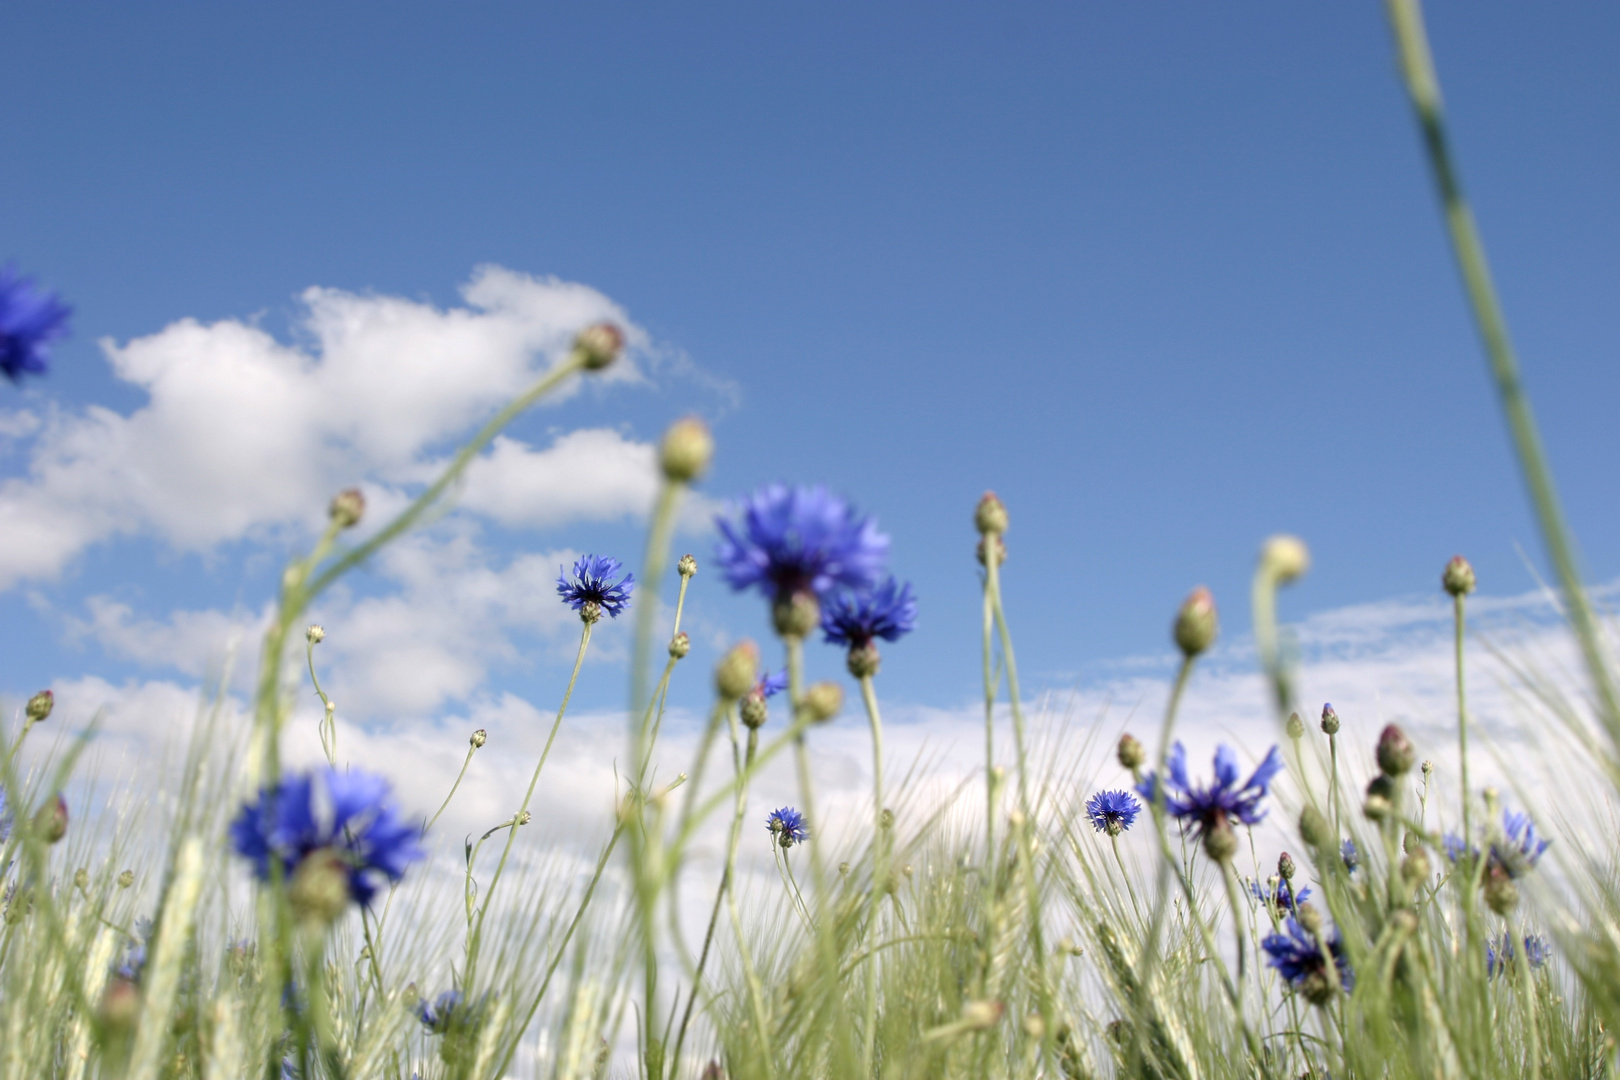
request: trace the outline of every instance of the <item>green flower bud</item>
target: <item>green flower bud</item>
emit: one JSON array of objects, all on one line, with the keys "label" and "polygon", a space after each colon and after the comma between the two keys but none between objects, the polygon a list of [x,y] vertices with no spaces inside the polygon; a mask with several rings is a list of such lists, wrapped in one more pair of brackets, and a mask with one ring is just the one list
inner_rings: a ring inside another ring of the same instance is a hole
[{"label": "green flower bud", "polygon": [[1277,864],[1278,874],[1284,881],[1292,881],[1296,874],[1297,870],[1295,862],[1287,852],[1283,852],[1280,856]]},{"label": "green flower bud", "polygon": [[1310,559],[1307,547],[1299,538],[1287,534],[1270,537],[1263,545],[1260,562],[1261,572],[1278,584],[1287,584],[1303,575],[1309,569]]},{"label": "green flower bud", "polygon": [[715,670],[715,685],[718,696],[725,701],[733,701],[741,699],[753,688],[758,676],[759,653],[757,647],[752,641],[744,640],[735,645],[722,657]]},{"label": "green flower bud", "polygon": [[768,717],[768,707],[764,695],[756,689],[749,692],[742,700],[740,704],[740,718],[745,726],[751,729],[758,729],[764,725]]},{"label": "green flower bud", "polygon": [[121,871],[116,880],[120,889],[127,889],[133,886],[135,876],[132,870],[126,869]]},{"label": "green flower bud", "polygon": [[1206,651],[1213,645],[1218,633],[1218,616],[1211,592],[1205,586],[1198,586],[1187,596],[1180,608],[1173,626],[1173,639],[1186,658],[1192,658]]},{"label": "green flower bud", "polygon": [[1334,735],[1340,730],[1340,718],[1330,703],[1324,705],[1321,718],[1321,729],[1325,734]]},{"label": "green flower bud", "polygon": [[289,882],[287,896],[293,911],[302,919],[326,926],[342,915],[350,901],[349,868],[335,851],[328,848],[312,852],[300,862]]},{"label": "green flower bud", "polygon": [[1216,827],[1206,832],[1203,839],[1204,848],[1209,857],[1222,864],[1229,862],[1235,855],[1240,844],[1235,832],[1228,823],[1223,822]]},{"label": "green flower bud", "polygon": [[66,834],[69,822],[69,814],[67,804],[61,794],[57,794],[37,811],[34,820],[34,826],[37,833],[45,843],[53,845],[59,842]]},{"label": "green flower bud", "polygon": [[1386,776],[1399,777],[1410,771],[1415,761],[1415,751],[1405,734],[1397,725],[1388,724],[1381,734],[1376,749],[1376,759],[1380,769]]},{"label": "green flower bud", "polygon": [[807,591],[797,591],[787,597],[778,599],[773,605],[772,612],[774,628],[782,638],[805,638],[815,630],[820,621],[820,606],[815,594]]},{"label": "green flower bud", "polygon": [[1332,835],[1327,821],[1320,811],[1313,806],[1307,806],[1301,813],[1298,825],[1301,837],[1311,848],[1320,848],[1331,841]]},{"label": "green flower bud", "polygon": [[865,644],[852,646],[847,654],[847,668],[850,674],[857,679],[874,676],[878,673],[881,662],[881,655],[874,641]]},{"label": "green flower bud", "polygon": [[487,730],[481,728],[475,730],[470,737],[469,742],[472,748],[476,749],[484,746],[487,741]]},{"label": "green flower bud", "polygon": [[324,640],[325,634],[324,628],[318,624],[312,624],[306,628],[306,640],[312,645],[321,643]]},{"label": "green flower bud", "polygon": [[25,714],[28,721],[32,723],[42,722],[50,716],[54,707],[54,695],[52,691],[47,689],[37,693],[30,698],[26,705]]},{"label": "green flower bud", "polygon": [[1146,759],[1146,751],[1140,741],[1127,732],[1121,736],[1117,749],[1117,757],[1122,767],[1134,773],[1142,767]]},{"label": "green flower bud", "polygon": [[1286,734],[1292,740],[1297,741],[1302,738],[1305,730],[1303,722],[1297,712],[1292,712],[1288,718],[1285,725]]},{"label": "green flower bud", "polygon": [[820,682],[809,687],[804,696],[803,705],[812,722],[820,723],[829,721],[836,717],[842,709],[844,692],[840,685],[830,682]]},{"label": "green flower bud", "polygon": [[698,566],[694,556],[689,553],[682,556],[677,564],[677,570],[679,575],[683,578],[690,578],[696,574]]},{"label": "green flower bud", "polygon": [[1456,555],[1448,562],[1443,572],[1442,583],[1446,592],[1454,597],[1466,595],[1474,591],[1477,583],[1475,573],[1470,563],[1462,555]]},{"label": "green flower bud", "polygon": [[353,527],[362,520],[366,505],[366,501],[361,491],[355,487],[341,491],[333,497],[329,506],[329,517],[341,530]]},{"label": "green flower bud", "polygon": [[617,359],[624,347],[624,334],[616,325],[604,322],[587,327],[576,336],[573,347],[574,353],[581,361],[586,370],[597,370],[607,367]]},{"label": "green flower bud", "polygon": [[984,535],[1000,535],[1005,533],[1009,524],[1006,508],[1000,499],[992,491],[986,491],[977,505],[974,519],[977,530]]},{"label": "green flower bud", "polygon": [[660,464],[666,478],[675,482],[688,483],[700,477],[709,465],[714,449],[713,438],[706,424],[696,417],[687,417],[672,424],[666,432],[660,448]]},{"label": "green flower bud", "polygon": [[673,636],[668,647],[669,656],[677,660],[682,659],[688,655],[691,647],[690,638],[686,632],[682,631]]}]

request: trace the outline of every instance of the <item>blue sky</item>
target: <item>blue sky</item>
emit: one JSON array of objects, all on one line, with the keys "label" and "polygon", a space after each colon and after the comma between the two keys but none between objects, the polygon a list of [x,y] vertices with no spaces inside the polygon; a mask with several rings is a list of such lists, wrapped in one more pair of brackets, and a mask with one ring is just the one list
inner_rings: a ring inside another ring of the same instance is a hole
[{"label": "blue sky", "polygon": [[[1167,621],[1189,587],[1210,584],[1232,634],[1247,627],[1247,580],[1260,539],[1281,530],[1307,538],[1316,567],[1286,601],[1290,617],[1433,591],[1451,553],[1470,555],[1488,595],[1524,593],[1541,556],[1442,235],[1378,4],[1349,5],[671,6],[11,4],[0,16],[8,136],[0,161],[0,254],[76,304],[75,332],[48,379],[0,389],[0,467],[42,516],[70,503],[79,541],[0,592],[0,687],[17,696],[57,679],[198,680],[209,641],[260,613],[284,553],[306,536],[326,481],[409,485],[412,470],[446,451],[513,374],[494,360],[463,400],[418,418],[406,446],[375,450],[394,426],[354,380],[315,388],[336,462],[297,474],[271,437],[220,450],[239,483],[167,487],[166,454],[209,455],[205,427],[168,446],[172,416],[208,417],[208,402],[152,416],[141,455],[103,444],[68,485],[30,482],[32,471],[149,407],[147,390],[114,372],[98,341],[179,349],[178,320],[263,330],[313,363],[325,345],[299,297],[315,286],[372,315],[399,303],[437,327],[482,267],[579,284],[596,294],[536,285],[525,303],[554,338],[569,312],[621,309],[642,333],[641,380],[587,390],[515,427],[514,466],[581,430],[624,464],[595,503],[574,491],[569,512],[502,514],[498,489],[421,539],[413,558],[365,575],[327,611],[337,696],[360,718],[469,716],[507,692],[548,708],[571,647],[544,588],[524,557],[597,549],[637,562],[635,450],[688,410],[713,422],[720,452],[703,492],[716,500],[772,480],[825,481],[877,514],[922,602],[922,628],[887,651],[882,690],[905,703],[954,708],[976,694],[977,638],[971,506],[991,486],[1011,507],[1007,595],[1026,683],[1060,688],[1167,651]],[[1610,462],[1616,460],[1620,150],[1620,14],[1601,6],[1431,5],[1431,33],[1463,162],[1555,466],[1593,578],[1620,576]],[[728,636],[765,633],[763,611],[705,575],[691,601],[704,669]],[[398,683],[391,668],[345,672],[344,636],[441,677],[415,706],[372,691]],[[399,372],[410,408],[431,412],[434,363],[458,372],[468,357],[424,352]],[[580,691],[589,708],[619,702],[623,682],[606,667]],[[128,464],[129,507],[92,482],[111,463]],[[682,703],[700,706],[706,681],[688,677]],[[710,539],[694,530],[677,542],[705,557]],[[821,651],[818,674],[841,674],[836,655]],[[220,490],[247,524],[224,522]]]}]

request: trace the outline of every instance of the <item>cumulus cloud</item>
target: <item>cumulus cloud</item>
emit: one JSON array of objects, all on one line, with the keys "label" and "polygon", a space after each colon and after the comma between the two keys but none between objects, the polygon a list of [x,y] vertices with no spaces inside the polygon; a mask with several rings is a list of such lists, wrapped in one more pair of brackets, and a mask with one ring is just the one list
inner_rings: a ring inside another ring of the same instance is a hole
[{"label": "cumulus cloud", "polygon": [[[0,433],[9,438],[32,435],[27,474],[0,483],[0,519],[7,521],[7,544],[0,551],[0,588],[58,574],[84,547],[120,534],[154,536],[184,551],[205,551],[223,542],[280,528],[316,526],[329,493],[364,477],[386,502],[390,486],[416,482],[433,448],[470,427],[556,362],[581,326],[608,318],[628,328],[632,351],[648,347],[647,339],[606,296],[586,287],[485,266],[462,291],[466,306],[443,309],[417,301],[315,288],[306,291],[293,343],[281,342],[257,327],[233,319],[205,325],[189,319],[124,344],[102,343],[115,376],[147,393],[149,402],[126,415],[100,406],[38,418],[27,412],[6,413]],[[609,433],[582,433],[585,445],[613,451],[590,474],[606,491],[595,503],[552,467],[582,446],[565,439],[537,453],[510,439],[491,457],[475,492],[487,507],[504,490],[529,496],[528,515],[540,515],[532,500],[551,497],[585,515],[634,513],[634,498],[645,490],[651,449]],[[629,360],[602,373],[608,379],[642,379]],[[546,474],[538,481],[523,475],[528,465]]]}]

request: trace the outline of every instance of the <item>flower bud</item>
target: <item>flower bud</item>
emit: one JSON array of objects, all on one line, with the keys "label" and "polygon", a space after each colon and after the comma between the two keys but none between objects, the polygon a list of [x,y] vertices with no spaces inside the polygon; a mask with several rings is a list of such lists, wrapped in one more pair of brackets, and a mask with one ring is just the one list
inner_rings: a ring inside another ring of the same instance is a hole
[{"label": "flower bud", "polygon": [[1435,766],[1432,760],[1424,759],[1420,766],[1420,770],[1426,783],[1430,780],[1434,772]]},{"label": "flower bud", "polygon": [[987,544],[994,553],[996,567],[998,567],[1005,563],[1007,555],[1006,545],[999,535],[990,535],[980,539],[976,547],[976,558],[981,565],[988,566],[986,559]]},{"label": "flower bud", "polygon": [[848,861],[843,861],[839,863],[838,872],[841,876],[847,876],[850,872],[850,865]]},{"label": "flower bud", "polygon": [[669,655],[676,660],[682,659],[689,654],[691,646],[689,635],[682,631],[675,634],[670,641],[668,648]]},{"label": "flower bud", "polygon": [[139,1020],[142,1004],[140,990],[136,984],[121,977],[114,977],[109,982],[103,995],[98,1011],[102,1029],[110,1036],[128,1038]]},{"label": "flower bud", "polygon": [[1330,841],[1332,834],[1326,820],[1320,811],[1313,806],[1306,806],[1301,813],[1298,825],[1301,837],[1311,848],[1319,848]]},{"label": "flower bud", "polygon": [[805,709],[812,722],[820,723],[830,721],[838,715],[843,705],[843,689],[839,684],[831,682],[819,682],[809,687],[805,693],[803,703]]},{"label": "flower bud", "polygon": [[851,676],[857,679],[872,677],[878,673],[881,662],[881,655],[875,643],[870,641],[862,645],[852,645],[847,656],[847,668]]},{"label": "flower bud", "polygon": [[885,831],[893,829],[894,824],[894,814],[892,809],[884,808],[879,815],[880,827]]},{"label": "flower bud", "polygon": [[757,646],[751,641],[744,640],[734,645],[722,658],[715,669],[715,685],[718,696],[725,701],[735,701],[744,697],[754,687],[758,674],[759,655]]},{"label": "flower bud", "polygon": [[1277,867],[1279,877],[1285,881],[1292,881],[1296,874],[1297,870],[1295,862],[1287,852],[1283,852],[1279,857]]},{"label": "flower bud", "polygon": [[1180,608],[1173,626],[1173,639],[1186,658],[1192,658],[1208,650],[1216,639],[1218,632],[1218,616],[1211,592],[1205,586],[1198,586],[1187,596]]},{"label": "flower bud", "polygon": [[909,879],[914,873],[912,865],[907,863],[902,866],[901,871],[904,876]]},{"label": "flower bud", "polygon": [[1323,918],[1320,911],[1308,901],[1298,905],[1296,917],[1301,926],[1314,936],[1320,933],[1323,925]]},{"label": "flower bud", "polygon": [[1222,822],[1214,828],[1207,831],[1203,839],[1204,848],[1209,857],[1222,864],[1229,862],[1235,855],[1240,844],[1235,832],[1229,824]]},{"label": "flower bud", "polygon": [[753,689],[742,700],[740,704],[740,718],[745,726],[756,730],[764,725],[768,718],[768,706],[765,696],[759,690]]},{"label": "flower bud", "polygon": [[1117,758],[1122,767],[1134,773],[1142,767],[1146,759],[1146,752],[1141,742],[1129,733],[1125,733],[1120,738],[1117,749]]},{"label": "flower bud", "polygon": [[74,885],[81,890],[86,890],[90,881],[90,876],[87,868],[80,867],[75,873],[73,879]]},{"label": "flower bud", "polygon": [[576,336],[573,347],[575,354],[582,360],[582,366],[588,370],[598,370],[606,367],[615,361],[623,349],[624,333],[614,324],[603,322],[587,327]]},{"label": "flower bud", "polygon": [[1401,865],[1401,874],[1408,887],[1414,887],[1427,880],[1430,875],[1432,868],[1426,852],[1422,847],[1418,847],[1404,858]]},{"label": "flower bud", "polygon": [[324,640],[325,634],[324,628],[318,624],[312,624],[306,628],[306,639],[308,643],[312,645],[321,643]]},{"label": "flower bud", "polygon": [[1399,777],[1410,771],[1415,761],[1415,751],[1403,731],[1396,724],[1388,724],[1381,734],[1376,749],[1376,759],[1380,769],[1386,776]]},{"label": "flower bud", "polygon": [[1394,808],[1389,799],[1380,794],[1370,794],[1364,804],[1364,815],[1371,821],[1381,821],[1388,817]]},{"label": "flower bud", "polygon": [[702,420],[695,417],[688,417],[675,422],[666,430],[660,449],[660,464],[666,478],[673,482],[691,483],[705,472],[712,458],[714,443],[708,427]]},{"label": "flower bud", "polygon": [[359,523],[363,518],[366,502],[362,492],[355,487],[341,491],[333,497],[329,506],[329,518],[341,529],[351,528]]},{"label": "flower bud", "polygon": [[1503,873],[1489,873],[1486,878],[1483,889],[1484,898],[1488,907],[1497,914],[1505,917],[1515,909],[1519,901],[1519,890],[1512,878]]},{"label": "flower bud", "polygon": [[34,826],[38,835],[48,844],[56,844],[65,836],[69,822],[69,814],[67,804],[61,794],[57,794],[37,811],[34,820]]},{"label": "flower bud", "polygon": [[1446,592],[1455,597],[1464,596],[1476,590],[1476,576],[1471,564],[1462,555],[1456,555],[1448,562],[1442,574],[1442,583]]},{"label": "flower bud", "polygon": [[776,600],[772,609],[773,622],[776,632],[783,638],[805,638],[815,630],[820,620],[820,603],[812,592],[800,590]]},{"label": "flower bud", "polygon": [[1286,584],[1300,577],[1308,570],[1310,562],[1308,550],[1299,538],[1287,534],[1270,537],[1263,545],[1260,562],[1260,571],[1278,584]]},{"label": "flower bud", "polygon": [[521,826],[529,824],[532,820],[532,812],[528,810],[522,810],[517,817],[517,824]]},{"label": "flower bud", "polygon": [[116,880],[120,889],[129,889],[134,883],[134,876],[133,871],[129,869],[121,871]]},{"label": "flower bud", "polygon": [[30,698],[26,705],[25,714],[28,721],[32,723],[42,722],[50,716],[54,706],[54,695],[52,691],[47,689],[37,693]]},{"label": "flower bud", "polygon": [[1334,735],[1340,730],[1340,718],[1329,702],[1323,706],[1321,718],[1321,729],[1325,734]]},{"label": "flower bud", "polygon": [[1005,533],[1008,527],[1008,517],[1006,509],[1001,500],[992,491],[986,491],[978,503],[975,512],[974,521],[978,532],[985,535],[1000,535]]},{"label": "flower bud", "polygon": [[962,1024],[972,1030],[987,1030],[998,1024],[1006,1008],[1001,1001],[990,1001],[978,1000],[964,1004],[962,1012]]},{"label": "flower bud", "polygon": [[487,733],[486,729],[481,728],[475,730],[472,734],[469,741],[471,746],[475,749],[483,747],[487,741]]},{"label": "flower bud", "polygon": [[1292,712],[1288,718],[1285,725],[1286,734],[1292,740],[1297,741],[1302,738],[1305,730],[1303,722],[1297,712]]},{"label": "flower bud", "polygon": [[684,555],[678,560],[677,567],[678,574],[683,578],[690,578],[696,574],[698,567],[697,562],[694,556],[689,553]]},{"label": "flower bud", "polygon": [[302,919],[319,924],[330,924],[346,911],[350,898],[349,869],[340,856],[329,847],[308,854],[298,865],[289,882],[287,896],[293,911]]}]

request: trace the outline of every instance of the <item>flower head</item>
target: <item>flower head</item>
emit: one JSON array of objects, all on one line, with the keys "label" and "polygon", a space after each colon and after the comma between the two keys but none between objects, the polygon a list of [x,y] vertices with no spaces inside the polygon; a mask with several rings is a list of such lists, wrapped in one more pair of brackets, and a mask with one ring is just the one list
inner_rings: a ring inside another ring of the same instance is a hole
[{"label": "flower head", "polygon": [[909,583],[901,585],[891,576],[877,586],[869,589],[843,589],[829,596],[822,609],[821,625],[826,643],[846,645],[853,650],[868,645],[877,637],[892,643],[914,628],[916,617],[916,602]]},{"label": "flower head", "polygon": [[[1511,970],[1516,961],[1516,951],[1513,937],[1506,932],[1487,945],[1487,977],[1493,977],[1500,971]],[[1544,966],[1551,957],[1551,946],[1545,938],[1537,934],[1524,936],[1525,959],[1532,971]]]},{"label": "flower head", "polygon": [[430,1003],[424,1000],[417,1004],[417,1015],[425,1027],[434,1034],[444,1034],[457,1018],[457,1013],[462,1011],[463,995],[460,991],[452,989],[442,993]]},{"label": "flower head", "polygon": [[1096,831],[1115,836],[1131,828],[1141,809],[1139,801],[1129,792],[1120,790],[1099,791],[1086,802],[1087,814]]},{"label": "flower head", "polygon": [[1341,859],[1347,872],[1353,873],[1360,865],[1359,853],[1353,839],[1346,838],[1342,843],[1340,849]]},{"label": "flower head", "polygon": [[1336,929],[1328,944],[1337,972],[1336,982],[1328,973],[1323,951],[1318,939],[1293,916],[1285,920],[1282,931],[1267,936],[1260,945],[1268,955],[1268,961],[1288,983],[1300,991],[1313,1003],[1322,1004],[1331,998],[1336,987],[1348,992],[1354,987],[1355,975],[1342,950],[1342,937]]},{"label": "flower head", "polygon": [[[1527,814],[1504,810],[1502,817],[1502,838],[1490,843],[1487,858],[1487,874],[1494,877],[1516,879],[1525,876],[1537,863],[1551,841],[1539,836],[1532,821]],[[1460,834],[1447,832],[1442,838],[1442,846],[1447,857],[1454,864],[1466,857],[1477,857],[1480,853],[1479,846],[1467,842]]]},{"label": "flower head", "polygon": [[350,898],[368,906],[381,880],[400,881],[409,863],[422,857],[417,828],[403,821],[389,797],[389,785],[382,777],[362,771],[342,772],[329,768],[285,777],[273,790],[262,790],[258,799],[243,806],[229,828],[235,850],[250,861],[259,880],[270,880],[272,859],[280,859],[289,878],[312,855],[328,860],[344,877]]},{"label": "flower head", "polygon": [[771,812],[767,819],[767,827],[773,838],[773,842],[783,849],[805,842],[808,838],[808,828],[801,813],[790,807],[783,807]]},{"label": "flower head", "polygon": [[721,537],[715,553],[723,577],[736,591],[756,587],[771,601],[781,601],[805,592],[820,598],[839,585],[856,590],[874,587],[887,555],[889,540],[873,522],[822,486],[796,487],[769,484],[739,504],[740,520],[715,519]]},{"label": "flower head", "polygon": [[786,690],[790,684],[787,670],[785,668],[774,674],[766,673],[761,676],[751,692],[757,694],[763,699],[768,699]]},{"label": "flower head", "polygon": [[[1178,740],[1167,757],[1164,801],[1167,812],[1182,821],[1184,828],[1194,828],[1200,839],[1208,840],[1211,836],[1229,829],[1233,822],[1249,825],[1258,824],[1266,815],[1260,804],[1272,779],[1284,766],[1275,745],[1248,779],[1239,783],[1240,774],[1235,751],[1223,744],[1218,746],[1214,756],[1214,781],[1204,786],[1194,786],[1187,775],[1185,747]],[[1160,780],[1157,773],[1151,773],[1138,785],[1137,791],[1149,804],[1158,800]]]},{"label": "flower head", "polygon": [[573,566],[571,573],[560,568],[557,590],[564,603],[576,611],[583,611],[586,604],[595,604],[602,611],[615,618],[627,607],[634,588],[634,576],[628,572],[616,583],[609,580],[622,569],[622,562],[613,558],[588,554],[580,557]]},{"label": "flower head", "polygon": [[1249,889],[1251,896],[1257,901],[1273,907],[1280,912],[1292,912],[1297,914],[1299,906],[1307,901],[1313,891],[1308,887],[1302,887],[1296,890],[1289,881],[1278,878],[1275,889],[1269,889],[1258,881],[1250,882]]},{"label": "flower head", "polygon": [[67,319],[73,310],[54,295],[34,285],[30,279],[22,278],[10,267],[0,267],[0,372],[15,383],[23,373],[43,374],[47,371],[52,343],[67,333]]}]

